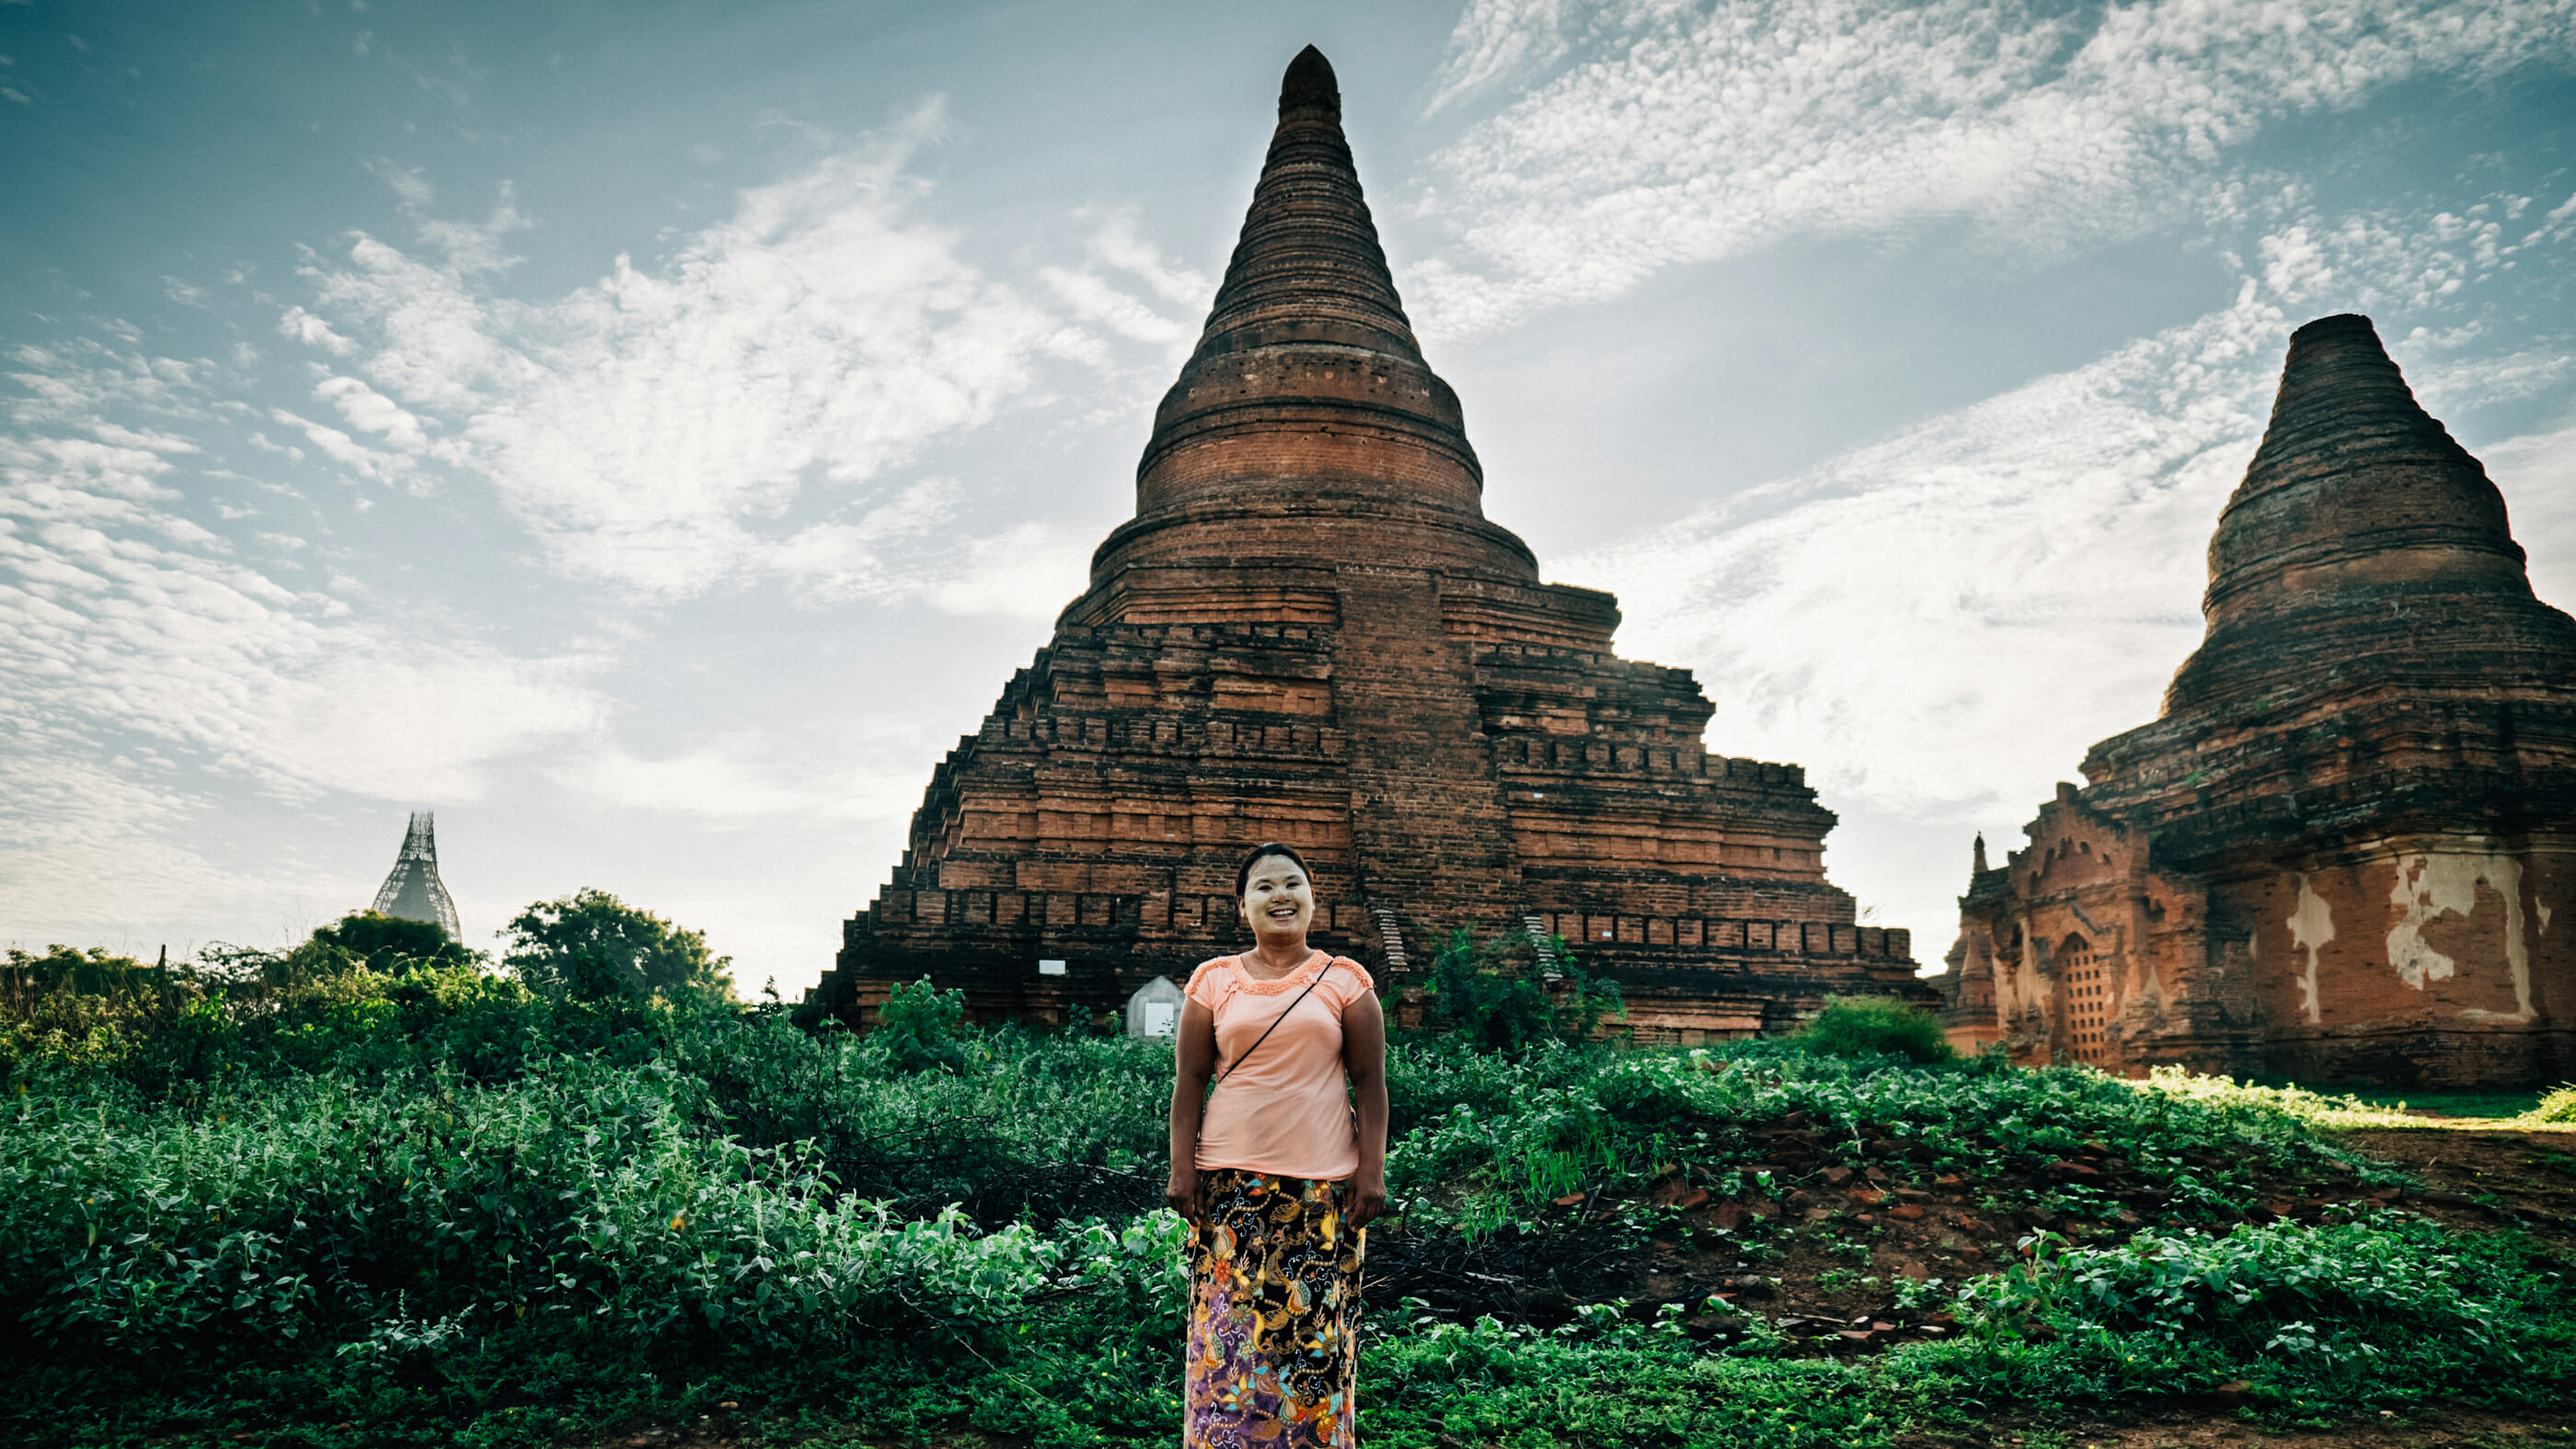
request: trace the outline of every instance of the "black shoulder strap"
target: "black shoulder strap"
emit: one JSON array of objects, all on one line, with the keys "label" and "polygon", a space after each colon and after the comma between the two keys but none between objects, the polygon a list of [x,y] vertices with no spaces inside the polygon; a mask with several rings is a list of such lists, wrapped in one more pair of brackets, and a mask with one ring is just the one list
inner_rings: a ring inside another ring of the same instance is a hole
[{"label": "black shoulder strap", "polygon": [[1237,1057],[1236,1061],[1228,1067],[1211,1087],[1211,1092],[1240,1067],[1267,1038],[1324,978],[1338,958],[1328,957],[1327,962],[1305,989],[1300,992],[1252,1045]]}]

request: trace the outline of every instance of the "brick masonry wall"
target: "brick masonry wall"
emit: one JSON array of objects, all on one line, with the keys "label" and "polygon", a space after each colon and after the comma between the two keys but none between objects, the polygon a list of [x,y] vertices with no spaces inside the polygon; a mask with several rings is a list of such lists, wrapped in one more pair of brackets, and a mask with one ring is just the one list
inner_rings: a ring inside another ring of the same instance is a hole
[{"label": "brick masonry wall", "polygon": [[[861,1022],[894,981],[923,976],[967,990],[977,1017],[1096,1015],[1157,974],[1181,978],[1200,959],[1247,945],[1229,898],[1236,853],[1251,839],[1284,838],[1308,852],[1327,902],[1316,938],[1389,974],[1382,910],[1417,972],[1456,926],[1512,930],[1533,916],[1631,994],[1645,1035],[1787,1029],[1837,991],[1916,993],[1907,933],[1857,925],[1851,900],[1822,877],[1821,840],[1831,821],[1796,767],[1707,755],[1698,735],[1711,710],[1688,674],[1549,643],[1580,626],[1548,624],[1531,641],[1503,643],[1450,628],[1451,576],[1416,570],[1348,567],[1329,576],[1332,623],[1068,624],[934,773],[905,861],[869,909],[846,924],[840,961],[815,998]],[[1602,596],[1564,590],[1567,612],[1596,619]],[[1465,608],[1484,609],[1491,589],[1454,589]],[[1038,977],[1045,959],[1069,961],[1066,977]],[[1255,584],[1253,605],[1281,596]]]}]

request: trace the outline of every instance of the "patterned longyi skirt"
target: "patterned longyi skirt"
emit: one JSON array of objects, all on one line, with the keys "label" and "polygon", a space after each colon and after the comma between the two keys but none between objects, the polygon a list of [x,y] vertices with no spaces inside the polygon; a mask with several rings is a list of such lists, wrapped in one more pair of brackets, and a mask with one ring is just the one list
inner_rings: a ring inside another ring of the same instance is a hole
[{"label": "patterned longyi skirt", "polygon": [[1183,1449],[1354,1449],[1356,1341],[1366,1229],[1345,1230],[1341,1213],[1348,1184],[1218,1168],[1201,1173],[1207,1225],[1190,1239],[1191,1308],[1185,1376]]}]

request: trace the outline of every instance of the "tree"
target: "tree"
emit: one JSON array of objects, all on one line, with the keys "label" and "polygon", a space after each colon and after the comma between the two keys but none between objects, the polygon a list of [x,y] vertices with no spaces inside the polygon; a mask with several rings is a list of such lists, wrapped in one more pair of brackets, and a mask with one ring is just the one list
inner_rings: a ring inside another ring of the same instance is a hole
[{"label": "tree", "polygon": [[684,929],[657,915],[629,906],[605,891],[586,887],[565,898],[532,904],[500,933],[509,941],[502,963],[534,990],[589,1000],[657,995],[731,1001],[730,957],[712,956],[701,932]]},{"label": "tree", "polygon": [[0,961],[0,1015],[27,1021],[82,1018],[92,1015],[165,1014],[195,998],[195,985],[183,963],[178,969],[148,964],[95,947],[84,950],[55,944],[41,956],[11,947]]}]

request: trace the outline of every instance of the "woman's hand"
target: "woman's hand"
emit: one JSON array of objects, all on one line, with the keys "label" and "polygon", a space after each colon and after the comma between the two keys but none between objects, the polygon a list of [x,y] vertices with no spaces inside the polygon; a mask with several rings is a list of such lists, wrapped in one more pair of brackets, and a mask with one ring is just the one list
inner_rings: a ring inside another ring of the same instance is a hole
[{"label": "woman's hand", "polygon": [[1388,1196],[1382,1172],[1374,1173],[1362,1172],[1352,1180],[1351,1203],[1345,1214],[1346,1219],[1353,1229],[1362,1228],[1388,1210]]},{"label": "woman's hand", "polygon": [[1168,1181],[1165,1195],[1166,1205],[1190,1223],[1194,1229],[1203,1226],[1204,1211],[1202,1206],[1200,1174],[1194,1169],[1175,1168]]}]

